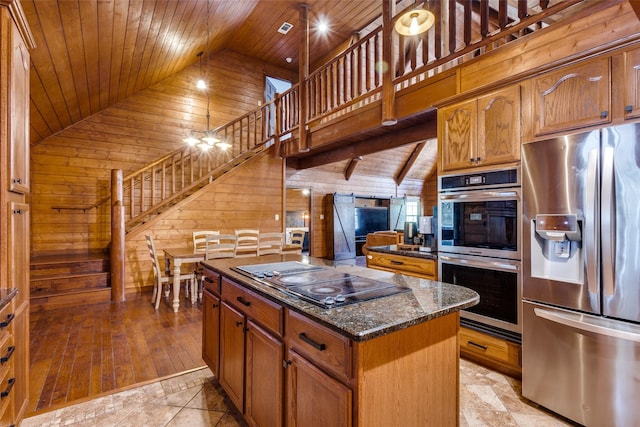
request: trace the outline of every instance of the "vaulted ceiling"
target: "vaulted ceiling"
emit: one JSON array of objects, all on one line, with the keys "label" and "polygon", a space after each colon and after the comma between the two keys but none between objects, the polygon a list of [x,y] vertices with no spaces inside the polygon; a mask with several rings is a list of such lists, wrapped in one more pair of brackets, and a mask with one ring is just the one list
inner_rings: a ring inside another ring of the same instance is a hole
[{"label": "vaulted ceiling", "polygon": [[[212,57],[219,49],[231,49],[265,62],[295,71],[298,67],[298,52],[299,0],[292,0],[21,0],[36,46],[32,51],[31,92],[31,142],[35,143],[197,62],[199,52],[210,52]],[[311,61],[326,57],[334,49],[350,39],[351,35],[381,15],[382,0],[306,0],[311,26],[324,19],[331,25],[327,36],[316,37],[312,27],[310,42]],[[284,36],[276,31],[286,21],[295,28]]]}]

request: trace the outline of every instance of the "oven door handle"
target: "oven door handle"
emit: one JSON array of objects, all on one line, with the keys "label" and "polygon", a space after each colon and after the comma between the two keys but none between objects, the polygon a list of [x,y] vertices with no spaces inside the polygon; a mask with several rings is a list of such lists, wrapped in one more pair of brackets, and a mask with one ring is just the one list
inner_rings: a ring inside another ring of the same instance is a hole
[{"label": "oven door handle", "polygon": [[518,200],[520,199],[518,191],[510,190],[505,191],[492,191],[472,192],[454,193],[456,194],[442,193],[439,196],[440,200],[455,201],[459,200],[462,201],[486,201],[499,200],[512,199],[516,198]]},{"label": "oven door handle", "polygon": [[494,260],[480,261],[467,259],[455,258],[438,254],[438,256],[443,262],[447,262],[451,264],[465,265],[466,266],[481,268],[487,268],[500,269],[510,271],[520,271],[519,263],[510,263],[502,261],[492,261]]}]

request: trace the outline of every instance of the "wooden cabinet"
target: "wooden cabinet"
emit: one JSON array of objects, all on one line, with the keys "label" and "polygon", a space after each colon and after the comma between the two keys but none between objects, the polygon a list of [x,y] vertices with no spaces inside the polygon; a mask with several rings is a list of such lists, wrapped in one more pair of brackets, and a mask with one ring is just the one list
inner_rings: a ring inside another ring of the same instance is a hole
[{"label": "wooden cabinet", "polygon": [[460,352],[462,356],[510,375],[517,377],[521,377],[521,346],[515,343],[494,337],[472,329],[460,327]]},{"label": "wooden cabinet", "polygon": [[567,66],[531,79],[526,82],[528,95],[532,113],[531,121],[533,128],[527,136],[531,138],[551,134],[558,133],[590,126],[605,124],[611,122],[611,92],[610,61],[609,56]]},{"label": "wooden cabinet", "polygon": [[[622,53],[623,62],[622,69],[622,80],[624,83],[623,93],[624,115],[625,120],[640,117],[640,48]],[[617,81],[617,76],[614,75],[614,82]]]},{"label": "wooden cabinet", "polygon": [[0,354],[0,389],[6,396],[0,398],[1,415],[0,426],[19,424],[25,414],[28,402],[29,366],[29,279],[30,249],[29,204],[26,196],[29,192],[29,145],[29,103],[30,61],[29,50],[35,46],[20,3],[8,0],[0,2],[0,121],[2,128],[0,135],[0,223],[1,228],[0,235],[0,286],[18,291],[10,305],[11,321],[7,323],[4,317],[0,322],[11,324],[5,328],[11,331],[12,341],[11,364],[1,363],[7,353]]},{"label": "wooden cabinet", "polygon": [[205,289],[203,293],[202,311],[203,313],[203,352],[202,356],[204,360],[210,368],[215,376],[219,378],[219,372],[220,320],[221,303],[219,298],[209,291]]},{"label": "wooden cabinet", "polygon": [[446,107],[439,110],[438,115],[438,131],[440,171],[444,172],[449,171],[477,167],[512,163],[520,160],[520,86],[511,86],[483,96]]},{"label": "wooden cabinet", "polygon": [[[284,353],[284,345],[282,341],[283,321],[282,307],[248,290],[226,278],[221,279],[221,299],[219,329],[218,337],[212,329],[216,327],[213,321],[206,326],[210,331],[204,337],[203,348],[214,357],[216,349],[216,340],[219,340],[219,381],[229,397],[251,426],[279,426],[283,425],[284,375],[283,367]],[[205,290],[205,304],[214,303],[216,299],[211,290]],[[215,360],[204,359],[210,367],[215,364]],[[215,318],[214,306],[211,317]]]},{"label": "wooden cabinet", "polygon": [[303,427],[307,426],[328,427],[348,427],[352,425],[352,392],[348,387],[326,374],[307,359],[301,356],[294,351],[288,351],[287,360],[289,364],[287,371],[287,427]]},{"label": "wooden cabinet", "polygon": [[433,280],[437,280],[437,263],[435,259],[430,259],[414,257],[371,251],[369,251],[366,257],[367,267],[402,274]]}]

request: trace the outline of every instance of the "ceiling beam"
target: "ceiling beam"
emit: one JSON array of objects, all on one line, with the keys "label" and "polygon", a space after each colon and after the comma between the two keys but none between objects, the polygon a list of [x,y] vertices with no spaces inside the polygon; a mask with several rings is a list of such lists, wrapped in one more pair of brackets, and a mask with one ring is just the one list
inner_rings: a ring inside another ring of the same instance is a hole
[{"label": "ceiling beam", "polygon": [[416,145],[413,151],[394,178],[396,185],[400,185],[408,173],[415,163],[422,151],[425,146],[425,142],[421,142]]},{"label": "ceiling beam", "polygon": [[354,142],[348,142],[334,149],[315,154],[299,158],[287,158],[287,165],[298,170],[311,168],[341,161],[347,159],[366,155],[433,138],[437,136],[437,120],[425,120],[423,123],[395,131],[391,131],[392,127],[389,128],[390,132],[379,136],[373,136],[365,140]]},{"label": "ceiling beam", "polygon": [[344,173],[345,175],[345,180],[349,180],[354,171],[358,164],[363,158],[362,156],[357,156],[359,157],[352,158],[346,168]]}]

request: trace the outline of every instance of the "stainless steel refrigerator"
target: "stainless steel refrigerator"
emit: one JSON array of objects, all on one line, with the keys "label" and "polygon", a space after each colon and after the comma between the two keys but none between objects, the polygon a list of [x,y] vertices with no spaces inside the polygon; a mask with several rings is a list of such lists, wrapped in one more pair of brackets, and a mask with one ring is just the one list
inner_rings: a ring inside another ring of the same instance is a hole
[{"label": "stainless steel refrigerator", "polygon": [[522,148],[523,202],[523,321],[522,389],[523,396],[561,415],[586,426],[640,426],[640,125],[630,124],[524,144]]}]

